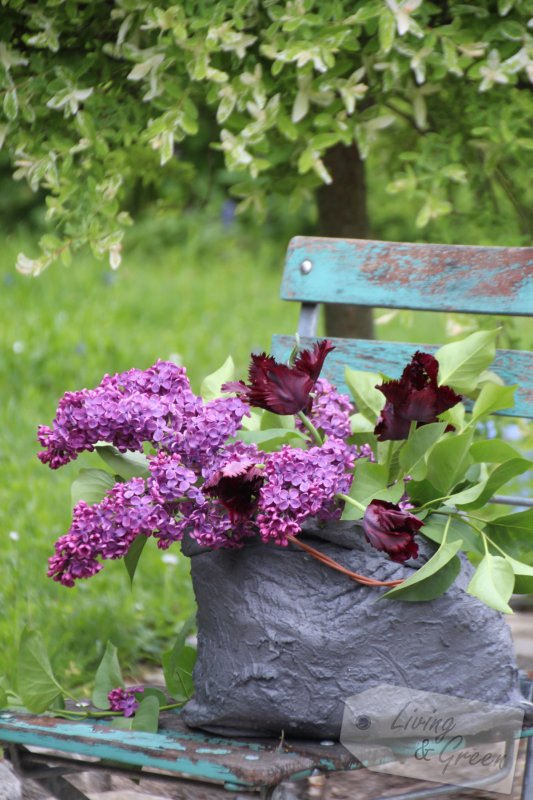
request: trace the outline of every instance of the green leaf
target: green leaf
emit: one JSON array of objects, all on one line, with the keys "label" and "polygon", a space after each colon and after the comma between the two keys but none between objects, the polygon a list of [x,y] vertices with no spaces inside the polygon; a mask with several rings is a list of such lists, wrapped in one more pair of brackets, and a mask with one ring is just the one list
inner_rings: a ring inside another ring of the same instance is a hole
[{"label": "green leaf", "polygon": [[394,15],[388,8],[384,8],[380,14],[378,32],[380,47],[385,53],[389,53],[394,42],[396,31],[396,23]]},{"label": "green leaf", "polygon": [[112,470],[114,474],[118,475],[125,480],[129,480],[134,477],[149,477],[148,459],[143,453],[137,452],[131,452],[121,453],[115,448],[109,445],[100,445],[96,444],[96,452],[102,459]]},{"label": "green leaf", "polygon": [[495,343],[498,331],[494,330],[491,331],[477,331],[461,341],[451,343],[443,346],[434,354],[439,363],[439,385],[451,385],[456,391],[468,394],[474,391],[484,370],[488,368],[494,359],[495,353]]},{"label": "green leaf", "polygon": [[443,500],[444,505],[451,507],[468,503],[471,503],[479,498],[486,486],[488,480],[488,476],[482,480],[467,487],[453,494],[445,500]]},{"label": "green leaf", "polygon": [[445,422],[438,422],[424,425],[416,429],[410,434],[408,439],[399,454],[400,464],[405,475],[411,475],[413,479],[418,480],[425,479],[427,472],[426,458],[428,453],[443,434],[446,426]]},{"label": "green leaf", "polygon": [[474,432],[470,429],[458,435],[452,435],[438,441],[430,451],[427,462],[427,479],[444,497],[460,479],[464,477],[467,468],[472,460],[469,452]]},{"label": "green leaf", "polygon": [[472,410],[472,420],[474,421],[485,415],[492,413],[498,410],[510,408],[514,407],[514,394],[517,386],[502,386],[491,382],[483,383],[482,388]]},{"label": "green leaf", "polygon": [[224,383],[234,380],[235,372],[235,363],[230,355],[221,367],[214,372],[204,378],[201,385],[200,393],[203,399],[207,402],[216,399],[222,395],[221,387]]},{"label": "green leaf", "polygon": [[101,709],[109,709],[108,693],[115,688],[124,687],[124,683],[117,654],[117,649],[109,640],[106,645],[106,649],[95,676],[95,684],[92,696],[92,702],[95,707]]},{"label": "green leaf", "polygon": [[359,9],[355,14],[344,20],[345,25],[350,25],[360,24],[365,22],[380,15],[382,7],[381,2],[365,2],[364,6]]},{"label": "green leaf", "polygon": [[456,504],[460,504],[465,510],[481,508],[488,502],[496,491],[507,483],[513,478],[527,471],[531,467],[531,463],[528,459],[516,458],[507,461],[499,465],[492,471],[484,482],[483,491],[474,499],[469,501],[467,498],[456,499]]},{"label": "green leaf", "polygon": [[388,591],[383,597],[388,598],[394,598],[409,601],[418,601],[434,599],[446,591],[460,572],[461,566],[460,560],[456,555],[461,548],[462,542],[459,538],[451,541],[444,541],[437,551],[427,562],[402,584]]},{"label": "green leaf", "polygon": [[519,561],[528,562],[533,559],[533,507],[525,511],[506,515],[490,520],[487,524],[485,530],[489,538],[506,552]]},{"label": "green leaf", "polygon": [[167,703],[167,698],[164,692],[156,687],[145,687],[142,693],[140,692],[135,694],[138,700],[143,699],[147,697],[153,697],[157,698],[159,705],[162,706]]},{"label": "green leaf", "polygon": [[453,425],[457,432],[461,432],[465,426],[466,409],[463,403],[457,403],[456,405],[439,415],[440,420],[444,421],[449,424]]},{"label": "green leaf", "polygon": [[177,700],[187,700],[193,693],[192,673],[196,657],[196,650],[186,644],[186,638],[194,627],[195,623],[195,615],[192,615],[182,626],[172,649],[162,655],[162,664],[166,687],[170,695]]},{"label": "green leaf", "polygon": [[6,90],[4,95],[3,104],[3,109],[8,120],[12,121],[16,119],[18,115],[18,99],[16,89],[13,87]]},{"label": "green leaf", "polygon": [[160,706],[157,696],[149,695],[144,698],[140,703],[135,713],[132,724],[132,730],[149,732],[150,733],[156,733],[159,725],[159,716]]},{"label": "green leaf", "polygon": [[446,540],[449,542],[460,540],[462,543],[462,549],[467,552],[477,552],[483,554],[485,551],[480,535],[465,522],[455,517],[446,517],[443,515],[432,514],[427,517],[421,530],[421,534],[432,541],[441,544],[444,538],[447,529]]},{"label": "green leaf", "polygon": [[115,485],[115,481],[112,475],[105,470],[89,468],[81,469],[77,477],[73,482],[71,489],[71,497],[73,507],[82,500],[90,505],[101,502],[109,490]]},{"label": "green leaf", "polygon": [[533,594],[533,566],[522,561],[516,560],[506,553],[505,552],[504,557],[510,564],[515,575],[515,583],[513,592],[519,594]]},{"label": "green leaf", "polygon": [[514,6],[514,0],[498,0],[497,7],[498,5],[498,12],[501,16],[505,16]]},{"label": "green leaf", "polygon": [[354,413],[350,418],[351,430],[352,434],[361,433],[369,433],[373,432],[375,427],[375,423],[366,418],[362,413]]},{"label": "green leaf", "polygon": [[515,575],[515,582],[513,590],[513,593],[518,594],[533,594],[533,577],[520,575]]},{"label": "green leaf", "polygon": [[345,381],[360,413],[375,425],[377,419],[385,403],[385,397],[375,386],[383,383],[382,377],[377,373],[354,370],[346,367],[345,372]]},{"label": "green leaf", "polygon": [[241,423],[241,429],[248,431],[256,431],[260,430],[261,426],[262,413],[257,409],[250,409],[250,416],[244,416]]},{"label": "green leaf", "polygon": [[[376,499],[386,500],[393,503],[398,503],[404,492],[404,485],[402,480],[390,487],[387,482],[387,469],[385,465],[361,460],[356,463],[353,483],[349,495],[359,503],[366,507],[371,500]],[[346,520],[357,520],[363,517],[364,512],[347,502],[341,519]]]},{"label": "green leaf", "polygon": [[[413,480],[406,482],[406,491],[412,502],[417,506],[421,506],[434,501],[441,496],[441,493],[431,484],[429,480],[425,479],[420,481]],[[435,505],[436,508],[442,502],[439,501]]]},{"label": "green leaf", "polygon": [[471,447],[470,452],[474,462],[481,463],[502,463],[509,460],[522,457],[520,452],[504,441],[499,439],[492,439],[490,440],[474,442]]},{"label": "green leaf", "polygon": [[145,534],[141,534],[134,540],[125,556],[123,558],[123,562],[130,578],[130,584],[133,585],[134,576],[142,553],[147,543],[148,538]]},{"label": "green leaf", "polygon": [[294,415],[279,415],[265,410],[261,416],[260,429],[262,431],[266,430],[279,429],[281,428],[289,430],[295,430],[295,422]]},{"label": "green leaf", "polygon": [[508,600],[511,596],[515,582],[513,569],[511,565],[505,558],[487,553],[480,562],[467,588],[467,592],[481,600],[489,606],[504,613],[513,614],[512,610],[508,604]]},{"label": "green leaf", "polygon": [[305,447],[307,440],[304,434],[296,430],[289,430],[285,428],[255,431],[237,431],[236,438],[247,443],[256,443],[260,449],[268,452],[279,449],[283,444],[290,444],[294,447]]},{"label": "green leaf", "polygon": [[22,631],[18,656],[18,693],[25,707],[33,713],[44,713],[64,692],[53,673],[43,640],[40,634],[27,628]]}]

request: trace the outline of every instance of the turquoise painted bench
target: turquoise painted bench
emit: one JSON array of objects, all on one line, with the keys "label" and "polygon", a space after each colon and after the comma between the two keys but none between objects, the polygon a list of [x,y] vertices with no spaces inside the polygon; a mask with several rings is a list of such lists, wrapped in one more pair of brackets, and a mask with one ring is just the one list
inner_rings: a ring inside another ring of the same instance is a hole
[{"label": "turquoise painted bench", "polygon": [[[281,290],[282,299],[301,303],[298,333],[303,347],[315,341],[321,304],[349,304],[383,308],[533,317],[533,248],[424,244],[308,237],[295,237],[289,244]],[[396,379],[417,348],[432,353],[438,349],[434,345],[350,339],[332,339],[336,349],[328,356],[321,374],[341,390],[348,392],[344,378],[344,367],[382,373]],[[492,368],[508,385],[518,385],[514,407],[495,413],[505,416],[533,419],[533,352],[499,349]],[[273,336],[272,353],[280,360],[286,360],[294,346],[294,336]],[[514,505],[533,506],[533,498],[496,496],[498,501]]]},{"label": "turquoise painted bench", "polygon": [[[99,721],[73,722],[45,716],[0,713],[0,739],[21,774],[33,777],[60,800],[86,800],[86,796],[65,779],[65,775],[90,769],[121,771],[146,778],[152,773],[160,779],[219,785],[236,792],[257,790],[263,799],[273,797],[277,786],[284,781],[298,781],[315,773],[360,768],[360,764],[338,743],[261,740],[232,740],[191,731],[183,725],[178,712],[165,712],[157,734],[118,731]],[[302,303],[299,331],[302,344],[315,337],[320,303],[349,303],[369,306],[532,316],[533,312],[533,248],[476,247],[412,244],[298,237],[290,242],[282,288],[282,298]],[[342,388],[344,364],[396,376],[418,345],[372,341],[335,340],[336,349],[327,360],[323,375]],[[494,368],[507,382],[520,384],[514,409],[500,413],[533,418],[533,355],[526,352],[498,351]],[[528,738],[523,800],[533,799],[533,738]],[[459,793],[459,788],[435,786],[431,790],[400,795],[403,800]],[[273,352],[279,359],[287,356],[294,344],[294,337],[274,336]],[[531,681],[524,681],[524,694],[531,699]],[[524,736],[532,737],[533,729],[524,731]],[[427,351],[436,349],[421,345]]]}]

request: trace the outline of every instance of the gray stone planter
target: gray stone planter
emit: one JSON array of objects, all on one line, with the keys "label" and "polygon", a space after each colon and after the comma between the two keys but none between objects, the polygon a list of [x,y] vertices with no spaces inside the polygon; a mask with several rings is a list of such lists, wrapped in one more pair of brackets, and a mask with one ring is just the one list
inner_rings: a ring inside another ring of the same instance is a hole
[{"label": "gray stone planter", "polygon": [[[350,696],[384,683],[500,704],[521,705],[521,700],[510,632],[503,616],[464,592],[470,569],[466,562],[462,574],[444,596],[426,603],[380,600],[385,590],[361,586],[294,547],[282,548],[252,540],[243,550],[202,551],[190,540],[184,543],[184,552],[190,556],[193,584],[198,604],[198,659],[194,674],[195,696],[184,708],[184,718],[188,725],[221,734],[280,735],[325,739],[339,737],[345,700]],[[316,526],[305,533],[308,542],[350,569],[385,580],[409,577],[417,564],[396,565],[367,544],[357,523],[334,523],[322,529]]]}]

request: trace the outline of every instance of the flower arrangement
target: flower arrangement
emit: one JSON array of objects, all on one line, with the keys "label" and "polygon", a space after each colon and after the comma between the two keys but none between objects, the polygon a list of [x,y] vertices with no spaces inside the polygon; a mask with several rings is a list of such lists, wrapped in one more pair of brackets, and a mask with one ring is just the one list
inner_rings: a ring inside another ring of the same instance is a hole
[{"label": "flower arrangement", "polygon": [[486,506],[495,491],[514,477],[530,469],[532,463],[505,441],[477,436],[488,413],[512,406],[514,387],[506,387],[487,369],[493,359],[496,332],[477,332],[461,342],[446,345],[434,355],[416,351],[397,380],[347,369],[346,378],[352,397],[341,393],[320,374],[333,345],[326,339],[293,354],[286,365],[265,354],[252,355],[247,383],[235,380],[232,359],[203,381],[201,397],[193,393],[184,368],[161,360],[148,369],[106,375],[97,388],[64,394],[51,427],[40,426],[41,461],[56,470],[85,451],[96,451],[109,469],[84,469],[74,484],[75,504],[70,530],[57,540],[47,574],[67,587],[98,574],[106,560],[123,558],[132,577],[146,541],[152,536],[163,550],[180,541],[186,533],[206,548],[242,548],[252,536],[274,546],[298,545],[336,569],[337,565],[299,538],[306,518],[361,520],[353,529],[386,557],[400,563],[416,558],[421,537],[436,543],[436,553],[407,580],[386,582],[369,575],[348,574],[364,585],[388,587],[385,596],[409,601],[434,599],[451,585],[461,568],[460,551],[464,551],[476,569],[467,590],[499,611],[510,612],[509,598],[513,592],[533,592],[533,562],[530,536],[533,531],[533,510],[502,514]]}]

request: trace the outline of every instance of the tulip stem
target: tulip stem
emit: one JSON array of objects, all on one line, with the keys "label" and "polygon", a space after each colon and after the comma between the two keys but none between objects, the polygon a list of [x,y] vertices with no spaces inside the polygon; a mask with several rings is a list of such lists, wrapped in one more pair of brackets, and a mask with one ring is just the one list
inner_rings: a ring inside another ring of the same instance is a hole
[{"label": "tulip stem", "polygon": [[394,441],[390,440],[388,443],[386,458],[385,465],[387,483],[389,480],[389,476],[392,459],[394,446]]},{"label": "tulip stem", "polygon": [[301,411],[297,413],[297,416],[310,434],[318,446],[322,446],[324,444],[324,440],[316,428],[307,416]]},{"label": "tulip stem", "polygon": [[366,510],[366,506],[356,500],[348,495],[340,493],[336,493],[335,497],[349,503],[355,507],[359,510],[365,512]]}]

